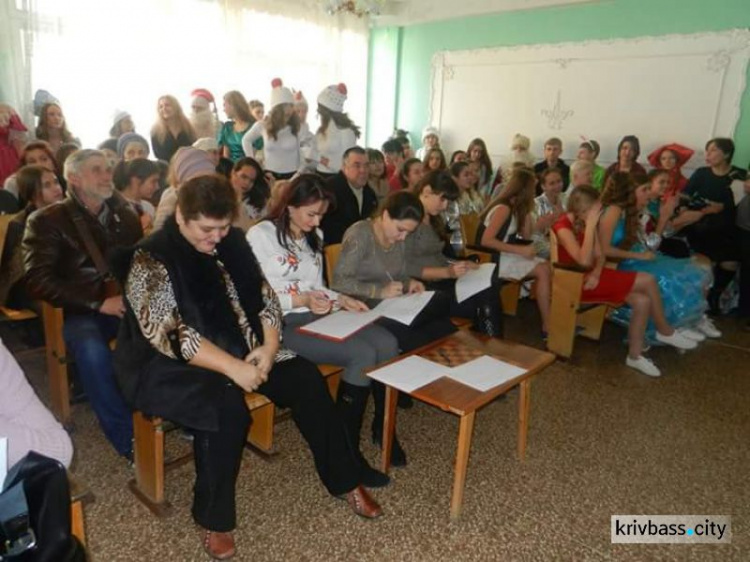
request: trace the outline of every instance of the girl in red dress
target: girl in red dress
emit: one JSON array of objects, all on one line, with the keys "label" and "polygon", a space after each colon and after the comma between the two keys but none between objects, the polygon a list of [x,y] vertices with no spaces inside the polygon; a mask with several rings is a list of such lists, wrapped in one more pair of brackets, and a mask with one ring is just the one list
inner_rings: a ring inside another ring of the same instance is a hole
[{"label": "girl in red dress", "polygon": [[565,264],[577,264],[588,269],[583,286],[581,302],[603,302],[615,304],[627,303],[632,309],[628,338],[629,352],[625,364],[649,376],[658,377],[661,373],[651,360],[642,355],[645,331],[650,316],[657,329],[657,338],[663,343],[682,349],[694,349],[697,344],[676,332],[666,320],[657,283],[652,275],[648,274],[604,268],[605,260],[597,234],[597,227],[601,212],[598,192],[590,186],[579,186],[573,190],[568,199],[567,210],[552,227],[557,237],[558,247],[558,262]]}]

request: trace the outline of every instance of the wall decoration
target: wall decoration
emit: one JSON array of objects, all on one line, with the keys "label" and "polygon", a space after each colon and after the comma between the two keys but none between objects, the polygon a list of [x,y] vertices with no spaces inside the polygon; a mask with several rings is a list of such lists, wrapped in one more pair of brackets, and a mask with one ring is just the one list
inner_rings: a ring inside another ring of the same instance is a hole
[{"label": "wall decoration", "polygon": [[545,139],[555,135],[564,141],[564,158],[574,159],[582,136],[597,139],[602,145],[601,163],[613,162],[617,143],[624,134],[635,134],[641,139],[643,155],[660,145],[675,141],[697,150],[688,168],[703,165],[703,145],[711,137],[733,135],[739,117],[750,55],[750,31],[737,29],[724,32],[519,46],[435,53],[432,63],[430,123],[441,131],[441,141],[449,150],[466,147],[471,139],[478,136],[486,141],[491,155],[496,160],[509,154],[512,135],[522,133],[532,138],[532,152],[541,156]]}]

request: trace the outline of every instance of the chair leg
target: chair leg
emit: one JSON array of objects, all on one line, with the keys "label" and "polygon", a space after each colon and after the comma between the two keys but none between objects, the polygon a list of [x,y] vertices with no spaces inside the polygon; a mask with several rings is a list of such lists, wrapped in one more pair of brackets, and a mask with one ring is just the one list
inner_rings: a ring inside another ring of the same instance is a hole
[{"label": "chair leg", "polygon": [[518,303],[520,297],[521,283],[516,281],[510,281],[503,284],[500,290],[500,298],[501,300],[503,313],[514,317],[517,313]]},{"label": "chair leg", "polygon": [[579,307],[582,282],[582,277],[580,273],[556,269],[553,275],[548,339],[547,346],[549,350],[558,355],[567,358],[571,357],[573,349],[577,319],[577,311]]},{"label": "chair leg", "polygon": [[252,423],[248,432],[247,441],[250,446],[262,453],[266,455],[274,455],[273,440],[275,416],[275,406],[271,401],[266,404],[251,410]]},{"label": "chair leg", "polygon": [[577,325],[582,328],[580,335],[596,341],[600,339],[602,328],[607,315],[608,309],[607,305],[600,305],[578,314],[577,321]]},{"label": "chair leg", "polygon": [[51,406],[54,414],[63,425],[68,425],[70,418],[70,404],[68,371],[66,363],[66,353],[63,335],[63,311],[45,302],[42,305],[43,315],[42,313],[45,337],[45,348],[47,368],[49,378]]},{"label": "chair leg", "polygon": [[165,471],[164,452],[164,431],[160,418],[148,419],[140,412],[135,412],[133,416],[134,433],[135,478],[129,482],[129,488],[153,513],[159,517],[167,516],[171,511],[171,505],[165,500],[164,491],[164,475]]}]

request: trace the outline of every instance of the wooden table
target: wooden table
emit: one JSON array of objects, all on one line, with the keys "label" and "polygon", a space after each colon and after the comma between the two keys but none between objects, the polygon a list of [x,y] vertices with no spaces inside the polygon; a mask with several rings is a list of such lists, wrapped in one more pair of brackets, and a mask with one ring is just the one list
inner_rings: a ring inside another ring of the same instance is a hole
[{"label": "wooden table", "polygon": [[[451,504],[451,519],[458,519],[461,511],[475,416],[478,409],[515,387],[519,385],[519,417],[518,456],[521,461],[525,456],[529,416],[531,378],[555,361],[555,356],[551,353],[502,340],[465,331],[460,331],[414,351],[411,355],[425,356],[447,344],[458,349],[477,350],[524,369],[526,373],[490,390],[483,392],[446,377],[442,377],[409,393],[410,396],[460,417],[460,421]],[[387,473],[390,467],[391,447],[394,435],[398,389],[387,385],[383,439],[382,470]]]}]

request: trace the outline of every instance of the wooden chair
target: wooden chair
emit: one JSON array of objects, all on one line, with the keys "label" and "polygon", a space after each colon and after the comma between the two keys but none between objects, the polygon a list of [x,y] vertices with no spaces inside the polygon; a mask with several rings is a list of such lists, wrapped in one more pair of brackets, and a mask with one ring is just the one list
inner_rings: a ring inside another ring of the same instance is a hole
[{"label": "wooden chair", "polygon": [[88,502],[93,501],[93,495],[90,490],[79,481],[72,474],[68,473],[71,501],[71,533],[80,541],[82,545],[86,545],[85,529],[83,507],[84,502]]},{"label": "wooden chair", "polygon": [[[4,306],[0,306],[0,321],[8,321],[12,322],[21,321],[32,319],[38,317],[34,311],[27,309],[16,310]],[[16,214],[4,214],[0,216],[0,257],[1,259],[5,246],[5,242],[9,225],[11,221],[15,218]],[[1,267],[8,267],[8,264],[0,264]]]},{"label": "wooden chair", "polygon": [[332,284],[333,278],[333,274],[341,252],[342,244],[332,244],[325,247],[324,251],[325,259],[325,270],[327,281],[329,288]]},{"label": "wooden chair", "polygon": [[566,265],[558,263],[558,249],[556,233],[550,231],[550,256],[553,269],[551,303],[547,346],[549,350],[560,356],[568,358],[572,355],[575,336],[579,335],[599,341],[602,328],[610,307],[616,307],[620,304],[610,303],[581,303],[581,295],[586,271],[576,265]]},{"label": "wooden chair", "polygon": [[[164,496],[165,473],[190,461],[192,457],[192,452],[170,461],[165,461],[164,446],[165,433],[169,430],[165,421],[158,417],[150,418],[137,411],[133,414],[134,435],[135,478],[127,484],[131,492],[159,518],[171,514],[171,506]],[[252,419],[246,442],[252,449],[266,457],[274,454],[273,437],[275,423],[278,419],[273,402],[260,393],[246,393],[245,400]],[[339,374],[343,368],[333,365],[317,365],[325,379],[330,393],[336,399],[339,382]]]},{"label": "wooden chair", "polygon": [[47,370],[49,379],[51,407],[53,413],[62,424],[66,426],[70,424],[70,397],[66,350],[63,335],[63,309],[42,301],[42,315],[45,337],[45,347]]}]

